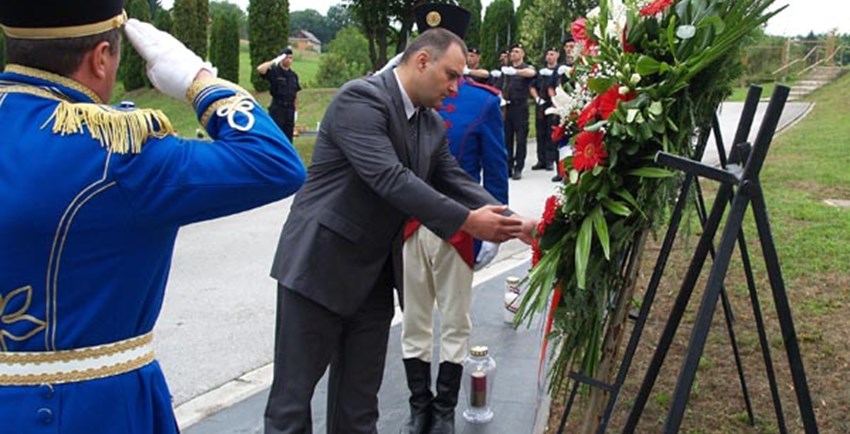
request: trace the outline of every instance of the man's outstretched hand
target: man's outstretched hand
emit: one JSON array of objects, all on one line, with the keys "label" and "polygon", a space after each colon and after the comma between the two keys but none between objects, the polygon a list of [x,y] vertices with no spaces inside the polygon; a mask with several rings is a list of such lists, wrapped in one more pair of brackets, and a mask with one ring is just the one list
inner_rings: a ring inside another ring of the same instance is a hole
[{"label": "man's outstretched hand", "polygon": [[502,205],[487,205],[470,212],[461,229],[481,240],[500,243],[514,238],[518,238],[527,244],[531,244],[533,240],[533,230],[536,225],[536,221],[523,218],[515,214],[511,216],[503,215],[509,207]]}]

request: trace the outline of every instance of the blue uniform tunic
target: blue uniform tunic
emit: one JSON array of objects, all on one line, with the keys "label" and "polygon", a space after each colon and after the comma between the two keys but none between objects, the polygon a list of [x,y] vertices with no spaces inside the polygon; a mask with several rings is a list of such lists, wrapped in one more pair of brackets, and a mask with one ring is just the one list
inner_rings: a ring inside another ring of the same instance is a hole
[{"label": "blue uniform tunic", "polygon": [[[292,195],[305,180],[305,169],[293,147],[263,110],[239,87],[223,81],[210,81],[210,85],[197,90],[192,104],[213,142],[183,139],[173,135],[147,138],[140,153],[121,153],[91,137],[89,124],[76,134],[59,135],[53,132],[54,114],[61,100],[75,104],[100,103],[92,91],[64,77],[14,65],[0,76],[0,205],[0,353],[62,351],[117,342],[151,332],[160,311],[177,233],[180,226],[242,211]],[[130,372],[98,379],[56,384],[0,386],[0,433],[177,433],[169,391],[156,360]]]},{"label": "blue uniform tunic", "polygon": [[[465,77],[459,81],[457,94],[444,99],[442,105],[438,110],[445,123],[447,140],[452,154],[471,178],[482,185],[493,197],[504,204],[508,204],[507,153],[504,143],[504,129],[498,89],[477,83]],[[464,232],[459,232],[448,241],[457,249],[461,256],[471,267],[481,243],[477,241],[473,250],[470,237]],[[405,227],[405,240],[420,227],[420,222],[412,218]]]}]

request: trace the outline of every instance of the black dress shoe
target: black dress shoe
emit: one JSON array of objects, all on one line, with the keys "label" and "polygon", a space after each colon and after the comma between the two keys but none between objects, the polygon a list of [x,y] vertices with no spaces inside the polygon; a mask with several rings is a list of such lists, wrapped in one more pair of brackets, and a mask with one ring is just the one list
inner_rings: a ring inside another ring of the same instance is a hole
[{"label": "black dress shoe", "polygon": [[548,166],[544,168],[546,169],[544,170],[548,171],[552,171],[555,169],[551,166]]},{"label": "black dress shoe", "polygon": [[517,171],[511,176],[511,179],[515,180],[519,180],[523,178],[522,177],[521,172]]},{"label": "black dress shoe", "polygon": [[550,180],[553,182],[561,182],[563,181],[563,177],[559,176],[561,175],[556,175]]},{"label": "black dress shoe", "polygon": [[535,171],[540,170],[550,170],[552,169],[548,166],[542,163],[537,163],[531,167],[531,170]]}]

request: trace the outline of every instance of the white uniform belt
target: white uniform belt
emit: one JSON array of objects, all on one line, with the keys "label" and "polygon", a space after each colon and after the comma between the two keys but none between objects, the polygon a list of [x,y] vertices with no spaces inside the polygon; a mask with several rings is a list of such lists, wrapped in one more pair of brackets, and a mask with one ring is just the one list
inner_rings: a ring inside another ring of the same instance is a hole
[{"label": "white uniform belt", "polygon": [[148,364],[154,360],[153,345],[153,334],[150,332],[143,335],[108,344],[69,350],[38,352],[0,352],[0,386],[21,385],[58,384],[89,380],[117,375],[137,369]]}]

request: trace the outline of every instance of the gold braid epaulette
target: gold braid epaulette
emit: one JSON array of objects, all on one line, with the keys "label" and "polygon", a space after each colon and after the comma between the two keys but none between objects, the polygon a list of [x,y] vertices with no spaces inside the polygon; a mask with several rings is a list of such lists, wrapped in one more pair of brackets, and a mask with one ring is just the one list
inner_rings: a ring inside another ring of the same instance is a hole
[{"label": "gold braid epaulette", "polygon": [[41,87],[19,84],[15,85],[0,86],[0,94],[23,93],[57,101],[58,104],[50,118],[43,124],[42,128],[54,120],[52,132],[63,135],[83,133],[83,125],[87,127],[92,138],[98,141],[107,150],[120,154],[141,152],[142,146],[150,137],[160,138],[176,133],[171,122],[161,110],[149,109],[140,109],[122,110],[101,104],[70,102],[60,96]]},{"label": "gold braid epaulette", "polygon": [[92,138],[99,141],[102,147],[119,154],[131,153],[136,154],[141,152],[142,146],[150,137],[161,138],[170,135],[175,134],[175,130],[164,112],[154,109],[141,109],[121,110],[106,106],[89,103],[71,103],[61,100],[48,122],[54,120],[52,132],[63,135],[82,133],[84,124],[87,127]]}]

